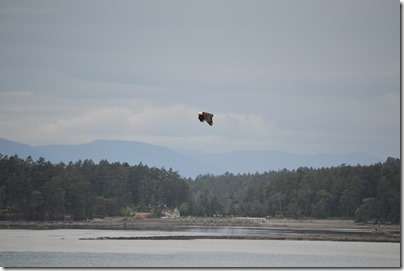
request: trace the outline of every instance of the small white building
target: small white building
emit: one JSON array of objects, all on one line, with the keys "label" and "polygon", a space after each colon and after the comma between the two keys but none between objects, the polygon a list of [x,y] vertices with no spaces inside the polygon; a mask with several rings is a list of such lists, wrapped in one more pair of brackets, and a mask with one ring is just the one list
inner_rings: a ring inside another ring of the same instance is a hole
[{"label": "small white building", "polygon": [[162,213],[164,216],[160,218],[180,218],[180,213],[178,209],[176,207],[172,213],[170,213],[168,209],[167,209],[163,211],[162,212]]},{"label": "small white building", "polygon": [[172,217],[175,218],[179,218],[180,217],[180,213],[178,209],[176,208],[175,207],[173,214],[172,212]]}]

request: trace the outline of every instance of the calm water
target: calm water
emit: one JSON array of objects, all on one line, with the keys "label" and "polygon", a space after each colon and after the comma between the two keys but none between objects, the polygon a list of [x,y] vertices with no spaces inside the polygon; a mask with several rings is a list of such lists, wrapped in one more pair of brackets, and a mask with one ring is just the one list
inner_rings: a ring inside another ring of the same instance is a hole
[{"label": "calm water", "polygon": [[193,235],[212,234],[255,234],[253,229],[239,228],[213,228],[209,229],[196,227],[185,231],[155,231],[79,230],[0,230],[0,266],[7,267],[400,267],[400,243],[352,242],[312,241],[262,240],[209,240],[205,239],[195,240],[79,240],[79,238],[91,238],[107,236]]}]

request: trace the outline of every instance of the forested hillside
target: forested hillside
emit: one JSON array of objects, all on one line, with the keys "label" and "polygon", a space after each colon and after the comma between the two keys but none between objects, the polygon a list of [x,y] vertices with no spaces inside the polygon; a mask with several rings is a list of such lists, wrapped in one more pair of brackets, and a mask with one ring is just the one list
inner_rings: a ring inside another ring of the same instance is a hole
[{"label": "forested hillside", "polygon": [[61,219],[67,216],[71,216],[75,219],[81,219],[97,217],[120,215],[128,209],[135,209],[139,211],[155,211],[158,216],[164,205],[178,207],[181,203],[190,201],[191,194],[187,182],[172,170],[153,168],[141,164],[130,167],[127,163],[110,163],[104,160],[96,164],[92,160],[79,161],[75,163],[63,164],[53,164],[42,159],[35,161],[29,158],[24,161],[16,156],[8,157],[3,155],[0,160],[0,207],[3,211],[3,217],[27,219]]},{"label": "forested hillside", "polygon": [[[195,180],[189,183],[193,194],[200,198],[207,198],[214,202],[218,201],[225,211],[230,214],[248,216],[263,216],[292,217],[296,218],[307,217],[323,218],[332,217],[342,217],[349,218],[353,217],[360,222],[372,218],[379,218],[390,221],[398,222],[400,218],[400,204],[401,166],[400,159],[388,158],[385,163],[379,163],[368,166],[353,166],[341,165],[336,167],[316,169],[304,167],[292,171],[286,170],[268,172],[261,174],[242,174],[235,175],[228,173],[220,176],[206,175],[200,175]],[[209,208],[204,211],[209,214],[216,212],[214,208]]]},{"label": "forested hillside", "polygon": [[35,161],[29,157],[24,160],[16,156],[0,156],[0,219],[14,219],[45,220],[73,218],[78,220],[97,217],[125,215],[132,210],[151,213],[158,217],[165,206],[172,208],[178,207],[182,215],[204,216],[223,215],[274,217],[313,217],[317,218],[338,217],[354,218],[359,221],[365,221],[372,218],[379,218],[393,222],[400,222],[400,199],[401,165],[399,159],[389,158],[385,162],[367,166],[342,166],[321,169],[301,168],[294,170],[269,171],[264,173],[248,174],[201,175],[194,179],[186,179],[171,169],[149,167],[140,163],[132,166],[126,163],[113,163],[103,160],[96,164],[91,160],[53,164],[41,158]]}]

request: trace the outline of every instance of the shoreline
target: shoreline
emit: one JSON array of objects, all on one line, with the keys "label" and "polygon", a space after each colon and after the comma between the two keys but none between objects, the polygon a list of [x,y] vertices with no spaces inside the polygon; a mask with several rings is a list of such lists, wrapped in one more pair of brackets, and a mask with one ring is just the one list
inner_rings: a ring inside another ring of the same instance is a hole
[{"label": "shoreline", "polygon": [[143,236],[121,237],[108,237],[86,238],[81,238],[78,240],[89,240],[93,241],[102,240],[173,240],[194,240],[198,239],[221,240],[279,240],[312,241],[334,241],[357,242],[388,242],[395,243],[400,242],[400,238],[395,237],[391,236],[382,235],[360,234],[310,234],[306,235],[302,234],[296,235],[283,235],[265,236],[261,235],[257,236],[251,235],[252,236],[246,235],[198,235],[162,236]]},{"label": "shoreline", "polygon": [[233,218],[201,217],[185,217],[177,219],[135,219],[124,217],[108,217],[101,219],[95,219],[84,221],[0,221],[0,229],[24,229],[41,230],[64,229],[83,229],[106,230],[179,230],[194,227],[228,227],[259,228],[273,230],[275,234],[267,235],[215,235],[173,236],[169,235],[165,236],[127,237],[99,237],[99,239],[87,239],[91,240],[180,240],[203,239],[228,239],[263,240],[312,240],[335,241],[353,241],[376,242],[401,242],[401,229],[400,225],[381,225],[379,233],[375,232],[375,224],[356,223],[352,220],[332,219],[274,219],[237,217]]}]

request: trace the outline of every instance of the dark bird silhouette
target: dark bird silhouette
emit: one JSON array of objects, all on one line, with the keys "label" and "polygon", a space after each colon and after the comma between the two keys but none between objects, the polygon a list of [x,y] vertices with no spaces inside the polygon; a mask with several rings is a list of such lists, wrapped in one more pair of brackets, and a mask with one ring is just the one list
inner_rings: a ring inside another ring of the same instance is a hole
[{"label": "dark bird silhouette", "polygon": [[211,127],[213,124],[213,117],[214,115],[210,113],[206,112],[199,112],[198,114],[198,118],[201,122],[206,121]]}]

